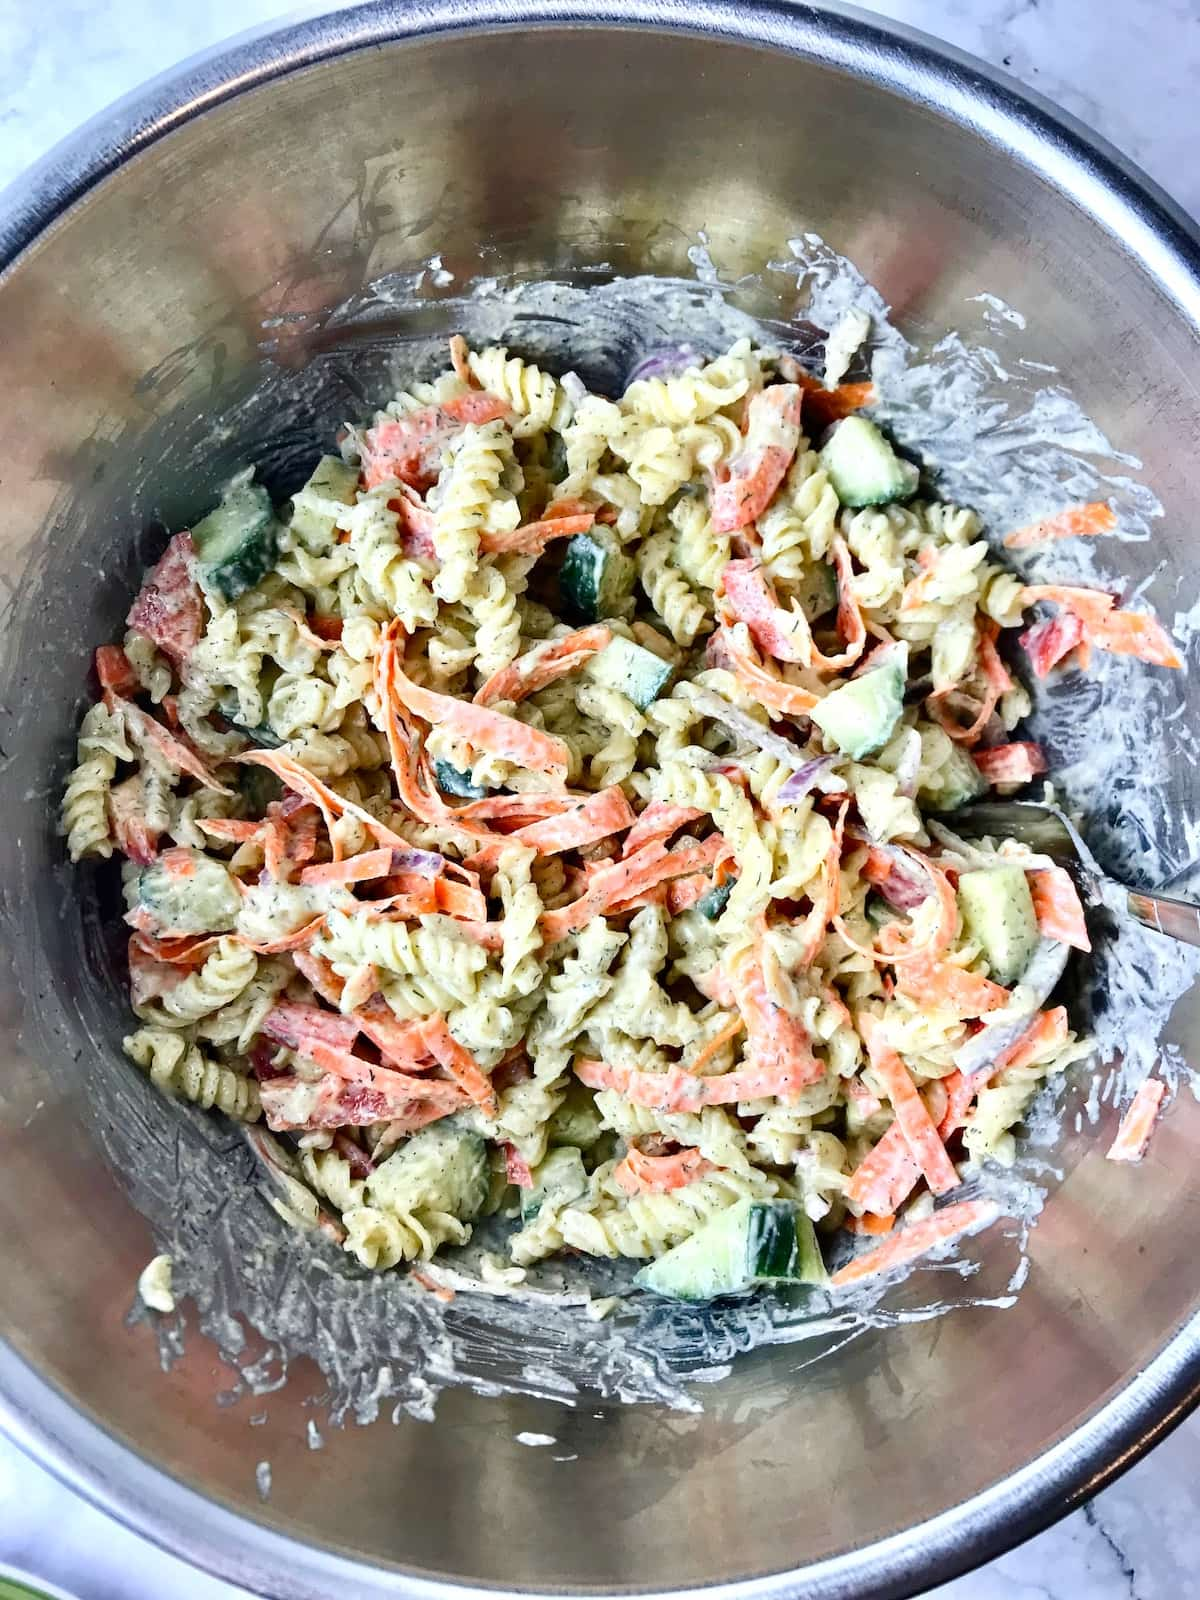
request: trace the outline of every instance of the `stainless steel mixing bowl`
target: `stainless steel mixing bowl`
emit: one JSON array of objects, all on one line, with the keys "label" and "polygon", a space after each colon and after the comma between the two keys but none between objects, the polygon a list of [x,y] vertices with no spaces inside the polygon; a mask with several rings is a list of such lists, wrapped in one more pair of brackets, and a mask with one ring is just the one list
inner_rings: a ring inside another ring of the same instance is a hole
[{"label": "stainless steel mixing bowl", "polygon": [[[82,970],[97,960],[52,822],[90,648],[122,614],[152,515],[177,523],[195,512],[206,441],[186,419],[340,339],[317,315],[376,275],[440,253],[449,270],[680,272],[701,228],[729,274],[758,266],[792,232],[814,228],[857,260],[914,337],[958,323],[965,296],[985,288],[1034,312],[1040,357],[1058,364],[1107,433],[1140,457],[1167,510],[1153,544],[1128,548],[1132,578],[1195,562],[1194,508],[1200,501],[1200,262],[1194,228],[1115,156],[972,63],[847,10],[749,3],[431,0],[356,9],[249,40],[174,73],[94,123],[26,179],[0,212],[0,570],[5,588],[0,857],[7,953],[0,997],[0,1405],[7,1430],[62,1477],[122,1519],[211,1570],[275,1596],[529,1589],[656,1590],[731,1585],[748,1594],[897,1595],[941,1579],[1034,1531],[1099,1487],[1170,1427],[1197,1397],[1200,1343],[1192,1243],[1200,1226],[1200,1105],[1180,1099],[1141,1170],[1105,1166],[1103,1131],[1067,1139],[1064,1182],[1032,1237],[1030,1278],[1013,1310],[972,1310],[870,1336],[804,1373],[789,1348],[748,1355],[695,1414],[447,1393],[436,1420],[327,1431],[321,1455],[304,1448],[313,1370],[266,1399],[213,1404],[228,1379],[202,1339],[164,1376],[147,1330],[124,1321],[150,1235],[97,1150],[96,1064],[120,1029],[119,1003]],[[317,417],[300,403],[257,423],[283,455],[336,415],[340,394]],[[1182,1003],[1172,1033],[1186,1051],[1200,1035],[1194,1003]],[[1193,770],[1180,762],[1174,805],[1196,814]],[[255,1463],[272,1463],[271,1498],[256,1493]],[[272,359],[260,351],[263,319],[278,318]],[[554,1435],[556,1448],[529,1448],[520,1432]]]}]

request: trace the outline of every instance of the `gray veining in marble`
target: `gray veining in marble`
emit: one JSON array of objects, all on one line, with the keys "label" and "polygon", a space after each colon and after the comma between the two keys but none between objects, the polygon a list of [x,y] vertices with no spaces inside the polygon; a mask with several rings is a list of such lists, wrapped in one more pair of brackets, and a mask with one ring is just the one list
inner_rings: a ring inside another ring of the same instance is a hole
[{"label": "gray veining in marble", "polygon": [[[1200,212],[1200,165],[1194,159],[1200,85],[1200,4],[1195,0],[1141,0],[1122,8],[1090,0],[883,0],[869,9],[921,28],[1002,67],[1096,128],[1194,214]],[[0,0],[0,186],[86,118],[183,57],[277,14],[276,0],[197,0],[165,8],[159,0],[61,0],[57,8],[33,7],[26,0]],[[928,1600],[1181,1600],[1200,1593],[1200,1419],[1194,1418],[1090,1506],[984,1569],[932,1592]],[[243,1592],[195,1573],[86,1506],[0,1439],[0,1567],[11,1563],[78,1592],[82,1600],[144,1600],[167,1594],[182,1600],[234,1600]]]}]

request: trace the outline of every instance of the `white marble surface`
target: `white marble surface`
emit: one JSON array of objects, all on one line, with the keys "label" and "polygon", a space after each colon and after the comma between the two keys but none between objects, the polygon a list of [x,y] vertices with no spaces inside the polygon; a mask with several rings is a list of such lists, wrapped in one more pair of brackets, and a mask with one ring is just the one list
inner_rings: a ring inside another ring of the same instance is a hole
[{"label": "white marble surface", "polygon": [[[1200,167],[1192,157],[1200,118],[1200,4],[1195,0],[1139,0],[1133,8],[1098,4],[1096,0],[884,0],[871,9],[926,30],[1007,69],[1099,130],[1195,214],[1200,211]],[[187,55],[277,14],[277,0],[193,0],[165,7],[160,0],[62,0],[56,8],[32,7],[27,0],[0,0],[0,186],[7,183],[62,136],[118,96]],[[1200,1593],[1200,1419],[1192,1419],[1134,1470],[1083,1510],[990,1566],[936,1591],[936,1600],[1178,1600]],[[0,1565],[15,1564],[76,1591],[83,1600],[144,1600],[167,1594],[182,1600],[234,1600],[242,1592],[197,1574],[105,1519],[0,1440]]]}]

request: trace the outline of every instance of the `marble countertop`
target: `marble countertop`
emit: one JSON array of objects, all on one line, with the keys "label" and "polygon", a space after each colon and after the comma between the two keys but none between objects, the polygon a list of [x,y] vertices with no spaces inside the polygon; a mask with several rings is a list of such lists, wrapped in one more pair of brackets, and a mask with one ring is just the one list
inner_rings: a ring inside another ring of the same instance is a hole
[{"label": "marble countertop", "polygon": [[[1200,166],[1193,160],[1200,78],[1200,9],[1194,0],[1140,0],[1136,16],[1088,0],[883,0],[868,9],[919,27],[1004,68],[1097,129],[1194,214],[1200,213]],[[19,0],[0,0],[0,187],[62,137],[117,97],[186,56],[278,14],[278,0],[195,0],[168,8],[156,0],[69,0],[48,11]],[[1200,1549],[1200,1417],[1194,1417],[1149,1457],[1080,1512],[984,1569],[933,1592],[927,1600],[1143,1600],[1194,1594]],[[0,1439],[0,1568],[10,1563],[71,1589],[83,1600],[145,1600],[165,1594],[184,1600],[235,1600],[244,1592],[202,1576],[111,1522]]]}]

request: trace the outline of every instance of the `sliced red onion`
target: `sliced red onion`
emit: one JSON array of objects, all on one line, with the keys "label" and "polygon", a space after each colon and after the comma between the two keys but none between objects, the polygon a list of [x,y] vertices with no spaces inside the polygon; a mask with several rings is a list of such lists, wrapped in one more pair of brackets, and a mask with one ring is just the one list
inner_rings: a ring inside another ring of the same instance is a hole
[{"label": "sliced red onion", "polygon": [[392,873],[411,872],[428,877],[439,877],[446,867],[445,857],[435,852],[416,850],[393,850],[391,864]]},{"label": "sliced red onion", "polygon": [[954,1064],[964,1076],[971,1076],[990,1065],[1020,1038],[1049,997],[1064,972],[1069,955],[1069,947],[1056,940],[1042,939],[1022,974],[1012,1001],[1002,1009],[991,1014],[985,1025],[954,1053]]},{"label": "sliced red onion", "polygon": [[827,754],[808,760],[793,773],[780,788],[777,794],[778,801],[784,804],[793,804],[804,798],[816,785],[819,778],[838,759],[833,755]]},{"label": "sliced red onion", "polygon": [[796,768],[804,766],[808,759],[806,753],[791,741],[762,727],[752,718],[716,693],[702,688],[689,687],[688,697],[692,704],[705,715],[719,721],[738,738]]},{"label": "sliced red onion", "polygon": [[930,875],[904,852],[887,846],[874,845],[873,848],[886,854],[891,865],[888,876],[883,884],[873,886],[878,894],[897,910],[910,911],[923,903],[931,893]]},{"label": "sliced red onion", "polygon": [[698,350],[689,344],[684,343],[679,345],[659,347],[646,353],[630,372],[627,380],[628,384],[647,378],[665,378],[677,375],[689,367],[701,364],[704,358]]},{"label": "sliced red onion", "polygon": [[916,793],[922,750],[921,738],[916,729],[908,729],[902,736],[903,742],[900,755],[894,770],[894,774],[900,794],[908,798],[913,798]]}]

